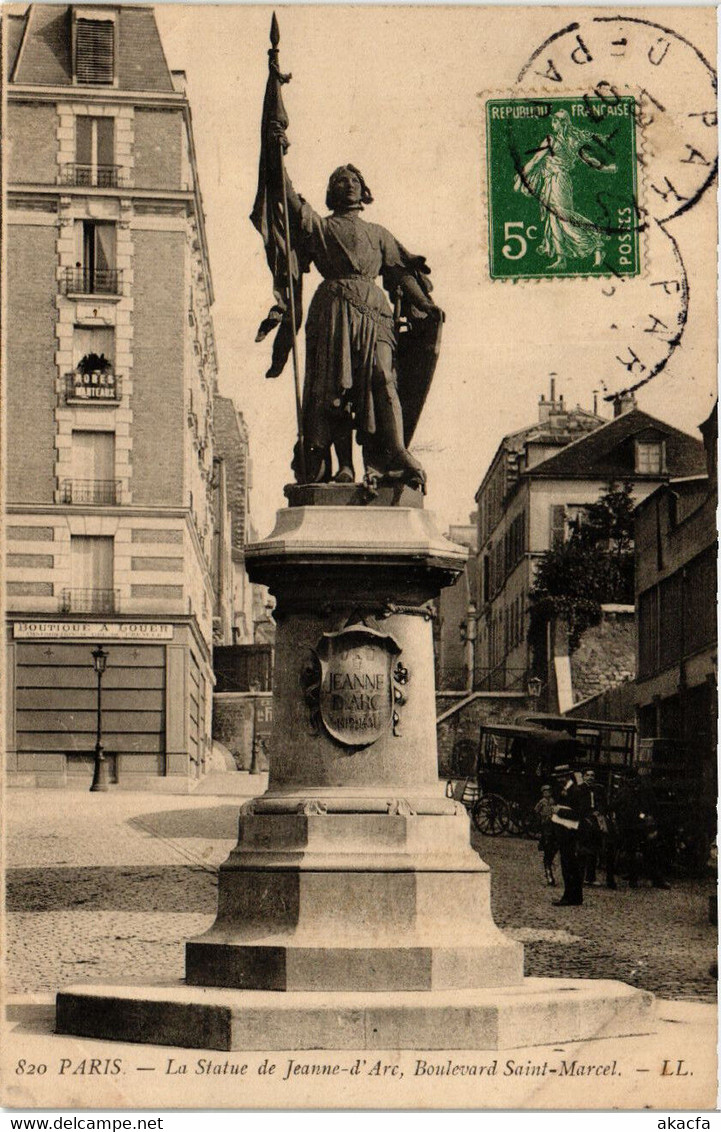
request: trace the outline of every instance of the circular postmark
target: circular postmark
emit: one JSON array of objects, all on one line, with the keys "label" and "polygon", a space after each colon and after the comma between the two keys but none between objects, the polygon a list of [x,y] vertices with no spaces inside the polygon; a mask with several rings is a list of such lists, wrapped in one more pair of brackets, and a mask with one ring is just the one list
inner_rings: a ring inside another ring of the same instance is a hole
[{"label": "circular postmark", "polygon": [[[633,393],[661,374],[681,344],[688,319],[690,295],[690,284],[678,243],[663,222],[650,220],[646,235],[647,251],[654,270],[636,277],[616,276],[599,281],[595,307],[597,314],[594,329],[588,334],[596,363],[604,377],[600,379],[601,389],[609,401],[621,392]],[[591,344],[594,336],[598,339],[596,345]]]},{"label": "circular postmark", "polygon": [[637,224],[640,228],[648,219],[667,221],[691,209],[704,195],[716,177],[718,164],[717,123],[717,78],[715,70],[703,53],[681,33],[660,23],[637,16],[600,16],[574,21],[553,33],[531,54],[515,80],[518,88],[543,86],[550,92],[583,91],[585,100],[600,99],[609,105],[631,93],[637,101],[637,121],[643,127],[644,145],[637,147],[636,160],[644,169],[647,191],[644,203],[638,206]]}]

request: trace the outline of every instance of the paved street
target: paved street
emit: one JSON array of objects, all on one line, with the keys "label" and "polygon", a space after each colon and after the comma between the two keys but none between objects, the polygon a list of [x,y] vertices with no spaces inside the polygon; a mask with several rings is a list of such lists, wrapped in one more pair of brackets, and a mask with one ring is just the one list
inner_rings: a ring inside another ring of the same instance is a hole
[{"label": "paved street", "polygon": [[[12,791],[7,798],[8,993],[46,993],[75,980],[183,976],[183,941],[206,930],[215,917],[217,868],[235,843],[239,800],[226,797],[44,791]],[[477,845],[493,870],[493,909],[497,923],[526,944],[526,974],[617,978],[669,998],[714,1002],[716,986],[708,971],[715,958],[715,933],[706,916],[712,881],[676,880],[671,890],[628,889],[621,880],[618,892],[590,888],[583,908],[552,908],[559,891],[544,887],[539,852],[530,840],[477,837]]]}]

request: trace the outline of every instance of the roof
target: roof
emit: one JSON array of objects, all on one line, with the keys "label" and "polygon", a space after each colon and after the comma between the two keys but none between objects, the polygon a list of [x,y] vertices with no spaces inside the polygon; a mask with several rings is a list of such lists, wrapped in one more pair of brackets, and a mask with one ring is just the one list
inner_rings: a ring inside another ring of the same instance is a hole
[{"label": "roof", "polygon": [[706,470],[705,454],[702,442],[635,407],[597,428],[588,434],[572,442],[525,473],[531,477],[563,479],[567,478],[618,479],[626,477],[635,480],[649,479],[658,480],[659,474],[641,474],[636,471],[635,458],[635,440],[658,437],[666,442],[666,474],[673,477],[701,474]]},{"label": "roof", "polygon": [[26,22],[26,15],[9,14],[6,18],[5,23],[7,42],[7,64],[8,74],[12,74],[13,67],[14,67]]},{"label": "roof", "polygon": [[707,474],[672,478],[661,484],[644,499],[637,503],[634,509],[637,513],[643,511],[666,493],[679,497],[692,496],[704,497],[708,494],[711,481]]},{"label": "roof", "polygon": [[[13,18],[9,32],[11,83],[38,86],[73,86],[71,50],[71,32],[72,6],[52,4],[31,4],[23,17]],[[117,85],[107,88],[113,90],[175,92],[174,86],[163,50],[152,7],[118,6],[104,5],[105,9],[115,15],[117,24],[117,44],[116,65]],[[18,51],[18,25],[22,21],[22,44]],[[77,14],[82,16],[83,6],[77,6]],[[92,89],[103,89],[102,85],[92,84]]]},{"label": "roof", "polygon": [[484,486],[503,453],[508,459],[508,473],[513,480],[517,480],[520,469],[520,460],[527,445],[548,446],[557,449],[571,443],[579,438],[579,432],[584,435],[606,423],[605,419],[577,405],[574,409],[565,408],[550,415],[548,420],[540,421],[503,437],[475,495],[475,500],[478,501]]}]

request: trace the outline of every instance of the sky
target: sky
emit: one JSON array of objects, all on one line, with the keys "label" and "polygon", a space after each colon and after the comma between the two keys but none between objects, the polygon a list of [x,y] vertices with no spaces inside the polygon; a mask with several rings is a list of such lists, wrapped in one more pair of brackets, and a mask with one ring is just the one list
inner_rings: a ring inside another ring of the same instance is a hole
[{"label": "sky", "polygon": [[[681,344],[666,367],[637,397],[640,407],[692,433],[713,405],[715,374],[715,207],[712,192],[663,231],[654,226],[644,237],[644,273],[612,297],[602,294],[609,282],[597,279],[491,282],[488,266],[483,106],[486,95],[508,94],[528,56],[562,24],[554,9],[349,7],[279,7],[281,68],[294,76],[283,92],[290,121],[287,167],[296,188],[321,212],[329,172],[348,161],[361,168],[375,198],[364,217],[386,226],[411,252],[425,255],[432,270],[435,298],[447,315],[438,369],[413,445],[429,476],[427,505],[443,527],[468,521],[477,489],[503,435],[535,421],[539,394],[548,392],[551,372],[567,403],[592,408],[594,392],[614,392],[626,385],[629,377],[618,360],[635,334],[645,348],[655,346],[641,324],[652,312],[675,326],[679,303],[654,285],[678,268],[673,235],[691,285],[688,318]],[[283,497],[296,432],[291,364],[278,380],[265,380],[271,343],[254,344],[255,333],[273,298],[261,241],[248,219],[256,190],[260,116],[266,77],[271,7],[159,4],[155,11],[170,67],[186,70],[215,292],[213,315],[218,350],[220,393],[233,398],[249,423],[253,469],[252,516],[260,537],[268,533]],[[677,45],[670,67],[645,76],[641,55],[632,77],[665,97],[670,109],[663,126],[648,128],[643,140],[652,156],[644,176],[665,175],[667,154],[687,136],[690,105],[701,105],[705,75],[692,51]],[[664,20],[714,59],[713,9],[664,9]],[[314,270],[305,282],[305,309],[319,279]],[[612,416],[612,406],[600,402],[602,414]]]}]

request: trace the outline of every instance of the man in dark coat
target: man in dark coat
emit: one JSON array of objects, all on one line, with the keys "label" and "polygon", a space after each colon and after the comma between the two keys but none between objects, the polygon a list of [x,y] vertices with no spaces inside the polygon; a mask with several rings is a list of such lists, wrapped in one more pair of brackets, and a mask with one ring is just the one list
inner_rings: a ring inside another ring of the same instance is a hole
[{"label": "man in dark coat", "polygon": [[579,844],[583,828],[587,824],[591,813],[589,792],[577,784],[575,776],[567,765],[555,768],[554,778],[559,790],[558,800],[552,820],[558,839],[561,867],[564,884],[564,891],[560,900],[553,902],[557,906],[577,906],[583,904],[583,862],[579,852]]},{"label": "man in dark coat", "polygon": [[628,772],[626,781],[619,791],[615,803],[615,812],[620,834],[621,851],[626,855],[629,887],[637,888],[641,865],[655,888],[670,888],[663,874],[658,832],[657,805],[651,786],[642,781],[634,769]]}]

